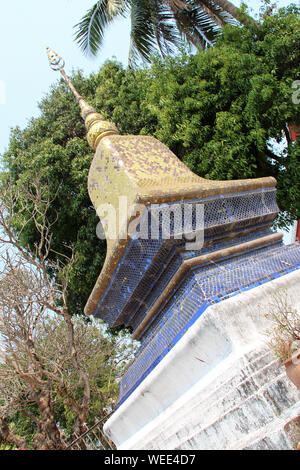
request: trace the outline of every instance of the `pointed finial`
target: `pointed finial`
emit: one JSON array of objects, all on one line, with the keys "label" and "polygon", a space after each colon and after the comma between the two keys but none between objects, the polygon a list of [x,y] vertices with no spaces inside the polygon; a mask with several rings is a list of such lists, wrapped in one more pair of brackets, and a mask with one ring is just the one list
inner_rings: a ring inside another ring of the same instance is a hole
[{"label": "pointed finial", "polygon": [[50,67],[55,71],[59,71],[63,69],[65,65],[65,61],[63,60],[61,56],[60,56],[54,51],[47,47],[46,49],[48,56]]},{"label": "pointed finial", "polygon": [[67,75],[64,69],[65,63],[64,59],[48,47],[46,49],[48,56],[50,67],[55,71],[59,71],[62,75],[75,96],[81,108],[81,114],[84,120],[88,132],[86,137],[90,145],[95,151],[101,139],[107,135],[118,134],[118,130],[114,123],[103,120],[102,116],[91,106],[88,104],[78,92]]}]

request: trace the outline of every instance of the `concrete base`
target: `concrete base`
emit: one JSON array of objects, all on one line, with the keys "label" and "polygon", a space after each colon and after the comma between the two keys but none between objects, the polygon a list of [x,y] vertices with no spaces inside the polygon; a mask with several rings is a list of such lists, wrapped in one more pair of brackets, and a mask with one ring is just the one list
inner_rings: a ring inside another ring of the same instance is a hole
[{"label": "concrete base", "polygon": [[300,312],[300,271],[298,270],[209,307],[167,355],[118,409],[107,422],[104,429],[120,450],[138,449],[157,450],[182,449],[186,450],[207,449],[291,449],[294,445],[287,431],[287,424],[300,414],[300,393],[286,376],[284,367],[278,364],[266,346],[267,338],[264,333],[271,325],[266,317],[273,294],[283,288],[287,291],[290,304]]}]

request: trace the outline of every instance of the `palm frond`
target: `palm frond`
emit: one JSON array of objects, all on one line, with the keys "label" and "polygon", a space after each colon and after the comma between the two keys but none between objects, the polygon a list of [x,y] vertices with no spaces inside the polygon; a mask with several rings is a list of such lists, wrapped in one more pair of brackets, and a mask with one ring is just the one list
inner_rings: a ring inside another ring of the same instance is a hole
[{"label": "palm frond", "polygon": [[205,47],[214,43],[222,28],[226,24],[237,24],[239,11],[229,0],[99,0],[86,14],[74,28],[77,28],[75,38],[83,51],[95,55],[102,45],[105,28],[117,17],[130,15],[131,23],[131,40],[129,58],[129,64],[133,64],[141,57],[145,62],[149,62],[153,54],[159,50],[162,56],[170,54],[183,45],[185,40],[197,46]]},{"label": "palm frond", "polygon": [[73,27],[77,29],[75,33],[75,39],[83,51],[84,52],[95,56],[102,44],[105,28],[118,16],[124,16],[128,3],[121,0],[100,0],[89,10],[87,12],[80,22]]},{"label": "palm frond", "polygon": [[182,34],[186,37],[188,41],[193,43],[196,46],[204,47],[213,43],[221,30],[220,25],[216,23],[208,12],[204,10],[202,6],[194,4],[196,3],[192,1],[187,3],[187,7],[183,10],[173,10],[174,18],[178,28]]},{"label": "palm frond", "polygon": [[[195,4],[202,7],[203,9],[218,25],[223,26],[226,24],[236,24],[238,23],[236,19],[232,13],[233,9],[231,7],[230,11],[224,7],[224,3],[228,5],[231,2],[226,2],[219,0],[195,0]],[[235,10],[233,11],[237,12],[239,10],[231,4],[231,5]]]},{"label": "palm frond", "polygon": [[135,62],[138,56],[141,56],[145,61],[149,61],[151,56],[155,51],[155,44],[156,44],[154,31],[149,16],[149,4],[147,0],[132,0],[130,8],[131,10],[130,16],[131,20],[130,45],[129,60],[132,65]]},{"label": "palm frond", "polygon": [[[168,3],[160,0],[132,0],[130,5],[131,11],[131,42],[129,63],[133,65],[140,56],[145,62],[149,62],[152,55],[159,50],[162,56],[170,55],[179,47],[183,45],[183,38],[178,28],[173,14],[170,10]],[[182,0],[174,0],[173,1],[182,2]]]},{"label": "palm frond", "polygon": [[[157,43],[162,56],[169,54],[175,51],[174,50],[182,45],[182,38],[180,33],[174,20],[174,17],[167,5],[159,0],[153,0],[150,2],[151,11],[150,16],[153,26]],[[183,0],[172,0],[178,2]]]}]

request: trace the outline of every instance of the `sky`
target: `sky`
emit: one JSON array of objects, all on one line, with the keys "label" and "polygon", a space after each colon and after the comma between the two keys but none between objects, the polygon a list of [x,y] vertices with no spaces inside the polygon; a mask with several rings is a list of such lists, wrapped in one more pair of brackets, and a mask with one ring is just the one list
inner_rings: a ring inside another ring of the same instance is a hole
[{"label": "sky", "polygon": [[0,154],[8,145],[10,128],[19,125],[22,129],[32,116],[37,116],[39,112],[37,104],[48,92],[51,84],[60,78],[60,74],[50,69],[45,48],[48,46],[66,59],[66,72],[78,67],[83,70],[86,76],[97,70],[105,60],[114,56],[126,66],[129,47],[129,21],[122,19],[107,32],[102,50],[96,58],[86,57],[74,41],[74,31],[73,27],[97,0],[53,0],[49,2],[38,0],[16,0],[12,2],[0,0]]},{"label": "sky", "polygon": [[[49,2],[38,0],[16,0],[12,2],[0,0],[0,154],[8,148],[10,129],[18,125],[23,129],[31,117],[37,117],[39,113],[38,103],[48,92],[51,84],[58,80],[60,74],[50,69],[45,49],[47,45],[65,59],[67,74],[74,68],[79,68],[83,70],[85,75],[96,72],[106,60],[115,57],[126,66],[130,42],[129,31],[129,19],[119,19],[107,32],[103,46],[99,54],[94,58],[85,56],[74,41],[74,26],[91,6],[97,1],[95,0],[53,0]],[[253,13],[258,13],[261,4],[261,0],[248,0],[248,5],[253,9]],[[292,0],[280,0],[276,2],[280,6],[288,6]],[[232,0],[236,6],[240,6],[240,0]]]}]

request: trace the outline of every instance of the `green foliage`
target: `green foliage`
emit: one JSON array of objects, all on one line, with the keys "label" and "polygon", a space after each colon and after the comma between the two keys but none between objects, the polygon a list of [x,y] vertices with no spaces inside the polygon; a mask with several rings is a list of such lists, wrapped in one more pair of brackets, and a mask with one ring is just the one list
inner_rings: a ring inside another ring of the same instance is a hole
[{"label": "green foliage", "polygon": [[[166,144],[196,173],[203,177],[215,179],[234,179],[273,176],[278,180],[278,203],[282,212],[277,222],[283,226],[300,216],[299,155],[300,141],[293,145],[288,137],[287,122],[300,123],[300,106],[292,103],[292,83],[299,78],[299,54],[300,34],[298,9],[290,8],[271,15],[265,15],[259,24],[251,23],[242,28],[228,26],[214,48],[192,55],[183,53],[175,58],[156,59],[151,67],[132,71],[113,61],[105,63],[97,73],[85,79],[78,71],[72,78],[80,93],[107,118],[112,119],[123,134],[151,134]],[[93,154],[85,140],[85,131],[75,99],[61,80],[42,102],[40,117],[31,121],[24,132],[17,128],[12,133],[8,152],[3,157],[7,171],[17,185],[32,180],[34,173],[42,173],[45,189],[51,196],[58,192],[52,207],[52,218],[57,220],[54,226],[53,250],[62,252],[69,245],[74,246],[76,256],[71,275],[68,297],[70,312],[81,313],[102,267],[105,255],[105,242],[98,240],[95,233],[98,220],[87,193],[87,176]],[[33,226],[29,224],[23,233],[22,244],[32,244],[38,238]],[[271,142],[280,142],[288,138],[288,147],[275,151]]]},{"label": "green foliage", "polygon": [[[41,118],[32,120],[28,127],[22,132],[17,128],[12,132],[9,150],[4,157],[9,173],[17,185],[23,185],[31,181],[37,174],[41,175],[45,198],[49,195],[53,197],[58,191],[58,195],[54,200],[48,215],[50,220],[56,220],[51,248],[66,255],[70,254],[68,246],[73,245],[76,249],[76,260],[72,273],[70,287],[69,304],[72,312],[81,313],[87,296],[105,257],[105,243],[98,240],[96,236],[95,229],[98,219],[91,205],[86,186],[88,171],[93,155],[85,139],[85,130],[77,104],[65,84],[61,82],[40,104],[41,112]],[[32,246],[40,239],[32,221],[23,231],[21,243]],[[90,89],[94,90],[94,79],[84,80],[79,72],[74,77],[74,82],[84,95],[90,97]],[[72,283],[76,283],[76,290],[72,291]],[[95,251],[95,246],[100,248]]]},{"label": "green foliage", "polygon": [[5,444],[0,444],[0,451],[3,451],[16,450],[16,448],[12,446]]},{"label": "green foliage", "polygon": [[[12,432],[18,436],[25,439],[26,443],[30,449],[32,447],[32,442],[37,431],[37,428],[33,421],[28,417],[24,416],[21,412],[17,412],[11,416],[9,421],[9,425]],[[27,405],[27,410],[31,412],[33,415],[38,417],[38,413],[34,405]]]}]

